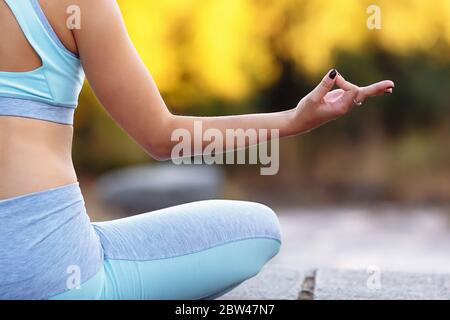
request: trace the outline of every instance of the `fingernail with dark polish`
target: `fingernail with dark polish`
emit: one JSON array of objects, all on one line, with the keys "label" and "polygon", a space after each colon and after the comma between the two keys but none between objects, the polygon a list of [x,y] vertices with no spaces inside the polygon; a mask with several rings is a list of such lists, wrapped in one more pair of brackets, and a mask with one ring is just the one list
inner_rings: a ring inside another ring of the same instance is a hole
[{"label": "fingernail with dark polish", "polygon": [[335,79],[335,78],[337,74],[337,70],[335,69],[334,69],[330,72],[329,76],[331,79]]}]

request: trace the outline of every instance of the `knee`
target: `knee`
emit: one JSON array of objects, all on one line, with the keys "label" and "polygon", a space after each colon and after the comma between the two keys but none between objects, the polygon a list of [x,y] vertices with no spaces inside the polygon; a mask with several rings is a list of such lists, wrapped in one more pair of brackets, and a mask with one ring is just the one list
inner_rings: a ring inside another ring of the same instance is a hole
[{"label": "knee", "polygon": [[[250,202],[243,202],[243,205],[249,209],[249,214],[253,216],[256,222],[259,234],[266,240],[263,249],[263,253],[266,257],[265,260],[266,262],[273,257],[277,255],[280,250],[282,241],[281,230],[279,221],[277,216],[275,212],[269,207],[265,205],[260,203]],[[255,234],[258,236],[258,233]]]},{"label": "knee", "polygon": [[229,200],[209,200],[207,206],[214,209],[216,219],[220,219],[218,224],[222,230],[227,230],[229,238],[240,239],[252,238],[256,239],[258,238],[272,240],[281,244],[282,239],[279,221],[274,211],[266,205],[254,202]]},{"label": "knee", "polygon": [[243,201],[238,201],[238,204],[242,206],[242,210],[243,216],[248,217],[249,227],[255,229],[255,235],[258,236],[271,238],[280,242],[281,244],[281,231],[279,222],[278,218],[276,214],[271,208],[266,205],[260,203]]}]

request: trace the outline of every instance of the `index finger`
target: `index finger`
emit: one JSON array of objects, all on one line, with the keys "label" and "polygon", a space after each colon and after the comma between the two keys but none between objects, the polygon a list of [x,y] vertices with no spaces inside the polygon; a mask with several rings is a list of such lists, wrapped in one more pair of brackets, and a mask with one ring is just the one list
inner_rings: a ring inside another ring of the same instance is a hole
[{"label": "index finger", "polygon": [[336,85],[340,88],[346,91],[353,90],[358,90],[359,88],[359,87],[348,81],[341,75],[339,74],[336,79]]}]

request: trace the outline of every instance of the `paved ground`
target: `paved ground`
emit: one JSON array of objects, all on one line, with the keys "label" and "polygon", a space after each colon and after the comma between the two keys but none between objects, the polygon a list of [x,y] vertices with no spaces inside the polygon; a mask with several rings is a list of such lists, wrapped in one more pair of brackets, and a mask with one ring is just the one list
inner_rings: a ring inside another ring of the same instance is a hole
[{"label": "paved ground", "polygon": [[376,300],[381,299],[388,299],[392,300],[405,299],[413,300],[432,299],[446,300],[450,299],[450,275],[432,274],[417,274],[393,272],[382,272],[377,275],[363,270],[358,271],[350,270],[318,270],[315,277],[314,295],[314,299],[322,300],[343,299],[345,300],[364,299]]},{"label": "paved ground", "polygon": [[281,210],[279,214],[284,240],[282,251],[263,271],[259,276],[245,283],[224,297],[228,299],[362,299],[450,299],[450,238],[449,215],[441,210],[409,210],[385,207],[377,210],[352,209],[332,210]]}]

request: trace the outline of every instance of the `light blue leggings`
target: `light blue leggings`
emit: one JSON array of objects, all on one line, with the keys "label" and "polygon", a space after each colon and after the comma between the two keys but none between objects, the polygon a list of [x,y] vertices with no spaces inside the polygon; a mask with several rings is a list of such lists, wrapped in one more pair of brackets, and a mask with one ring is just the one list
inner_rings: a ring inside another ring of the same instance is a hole
[{"label": "light blue leggings", "polygon": [[118,220],[91,224],[85,212],[84,203],[78,184],[74,184],[0,202],[0,223],[8,229],[0,237],[0,243],[7,243],[6,247],[0,248],[0,298],[13,299],[206,299],[220,296],[258,273],[264,264],[279,252],[281,240],[278,220],[272,210],[261,204],[238,201],[214,200],[191,203]]}]

